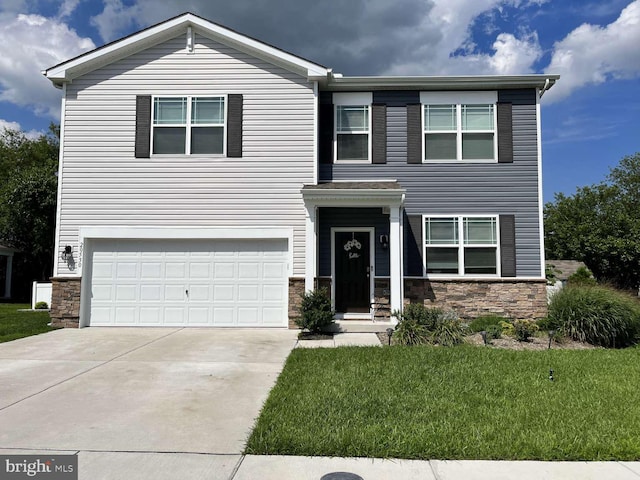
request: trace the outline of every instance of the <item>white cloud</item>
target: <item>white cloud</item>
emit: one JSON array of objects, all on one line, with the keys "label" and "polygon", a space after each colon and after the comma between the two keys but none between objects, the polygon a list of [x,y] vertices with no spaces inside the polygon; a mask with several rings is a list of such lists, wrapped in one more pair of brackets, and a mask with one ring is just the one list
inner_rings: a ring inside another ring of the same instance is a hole
[{"label": "white cloud", "polygon": [[476,46],[471,37],[470,26],[477,17],[507,4],[517,7],[522,7],[532,4],[542,4],[547,0],[437,0],[433,9],[423,24],[423,32],[437,27],[441,34],[438,42],[429,44],[417,43],[423,47],[395,62],[385,73],[392,75],[416,75],[423,74],[439,75],[504,74],[520,74],[533,72],[533,63],[543,54],[536,33],[522,29],[517,35],[510,33],[499,33],[492,46],[493,53],[474,53]]},{"label": "white cloud", "polygon": [[555,43],[551,61],[545,72],[559,74],[563,77],[545,98],[546,102],[559,100],[568,96],[575,90],[584,86],[601,84],[610,79],[628,79],[640,76],[640,0],[636,0],[623,9],[617,20],[604,27],[588,24],[583,24],[571,32],[562,40]]},{"label": "white cloud", "polygon": [[83,38],[61,21],[40,16],[19,14],[19,15],[0,15],[0,101],[7,101],[22,107],[29,107],[39,115],[48,115],[55,119],[59,119],[60,93],[40,72],[45,69],[93,48],[95,44],[88,38]]},{"label": "white cloud", "polygon": [[[0,118],[0,135],[6,130],[4,129],[18,131],[23,131],[22,127],[18,122],[12,121],[7,121]],[[28,139],[34,139],[40,137],[44,132],[36,130],[31,130],[27,132],[23,132]]]},{"label": "white cloud", "polygon": [[140,23],[139,19],[149,17],[141,17],[140,6],[136,3],[130,6],[126,6],[119,0],[104,0],[104,8],[101,13],[91,18],[90,22],[98,31],[102,39],[106,42],[119,38],[123,32],[133,26],[147,26]]}]

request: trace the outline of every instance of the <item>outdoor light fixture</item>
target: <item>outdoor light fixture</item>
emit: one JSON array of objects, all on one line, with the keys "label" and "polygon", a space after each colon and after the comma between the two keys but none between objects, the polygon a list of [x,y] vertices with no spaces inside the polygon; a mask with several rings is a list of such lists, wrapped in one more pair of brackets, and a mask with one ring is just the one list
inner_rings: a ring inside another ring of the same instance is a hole
[{"label": "outdoor light fixture", "polygon": [[66,245],[63,250],[61,255],[63,260],[69,260],[71,257],[72,259],[72,248],[70,245]]},{"label": "outdoor light fixture", "polygon": [[551,369],[549,371],[549,380],[553,382],[554,380],[554,371],[555,370]]},{"label": "outdoor light fixture", "polygon": [[552,348],[551,347],[552,340],[554,335],[555,335],[556,331],[552,329],[548,331],[549,339],[548,349]]},{"label": "outdoor light fixture", "polygon": [[383,249],[387,249],[389,244],[389,236],[385,234],[381,234],[379,238],[379,242]]},{"label": "outdoor light fixture", "polygon": [[391,338],[394,331],[394,329],[392,328],[388,328],[387,327],[386,332],[388,336],[388,344],[390,347],[391,343]]},{"label": "outdoor light fixture", "polygon": [[486,344],[487,346],[488,342],[487,332],[483,330],[483,331],[480,332],[481,335],[485,346]]}]

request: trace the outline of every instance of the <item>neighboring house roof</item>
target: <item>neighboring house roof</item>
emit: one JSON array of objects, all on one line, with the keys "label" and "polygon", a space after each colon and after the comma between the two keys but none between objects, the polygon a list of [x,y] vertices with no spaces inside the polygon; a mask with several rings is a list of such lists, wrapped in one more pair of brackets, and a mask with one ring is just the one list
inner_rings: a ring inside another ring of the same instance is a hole
[{"label": "neighboring house roof", "polygon": [[0,254],[13,254],[11,253],[17,252],[17,250],[7,246],[0,244]]},{"label": "neighboring house roof", "polygon": [[82,75],[172,38],[183,33],[185,29],[192,28],[196,32],[257,57],[266,60],[312,79],[322,79],[326,78],[330,70],[323,66],[270,45],[198,16],[191,13],[185,13],[165,21],[56,65],[41,72],[57,86],[70,81]]},{"label": "neighboring house roof", "polygon": [[192,31],[210,38],[304,76],[310,80],[319,81],[326,89],[338,91],[343,90],[371,89],[466,90],[486,90],[504,88],[540,88],[541,95],[555,83],[559,75],[434,76],[360,76],[346,77],[326,67],[200,17],[191,13],[184,13],[56,65],[42,72],[49,79],[58,87],[80,76],[184,33],[187,29],[185,45],[188,49],[190,35]]},{"label": "neighboring house roof", "polygon": [[545,263],[547,267],[552,266],[556,271],[556,277],[558,280],[565,281],[572,275],[575,274],[580,267],[584,267],[587,268],[583,262],[574,260],[551,260],[547,259]]}]

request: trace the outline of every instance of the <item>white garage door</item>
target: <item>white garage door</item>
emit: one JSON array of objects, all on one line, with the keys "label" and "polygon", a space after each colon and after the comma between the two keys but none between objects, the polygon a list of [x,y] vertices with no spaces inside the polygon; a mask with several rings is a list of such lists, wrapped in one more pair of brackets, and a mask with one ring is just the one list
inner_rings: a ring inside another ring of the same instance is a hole
[{"label": "white garage door", "polygon": [[98,326],[287,326],[287,267],[288,257],[286,240],[259,239],[255,240],[91,240],[90,325]]}]

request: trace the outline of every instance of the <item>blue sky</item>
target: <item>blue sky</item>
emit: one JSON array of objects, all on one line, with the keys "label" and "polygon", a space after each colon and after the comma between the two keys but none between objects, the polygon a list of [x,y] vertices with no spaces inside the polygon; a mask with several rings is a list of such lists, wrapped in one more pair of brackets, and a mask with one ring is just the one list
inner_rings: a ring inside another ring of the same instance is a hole
[{"label": "blue sky", "polygon": [[544,200],[551,201],[555,192],[573,193],[577,187],[600,182],[622,157],[640,152],[640,0],[612,0],[605,2],[575,0],[335,0],[321,2],[307,0],[115,0],[2,0],[0,7],[0,127],[20,128],[32,136],[44,131],[51,121],[59,122],[60,94],[39,71],[93,48],[185,11],[189,11],[327,66],[347,75],[432,75],[557,73],[563,77],[542,99]]}]

